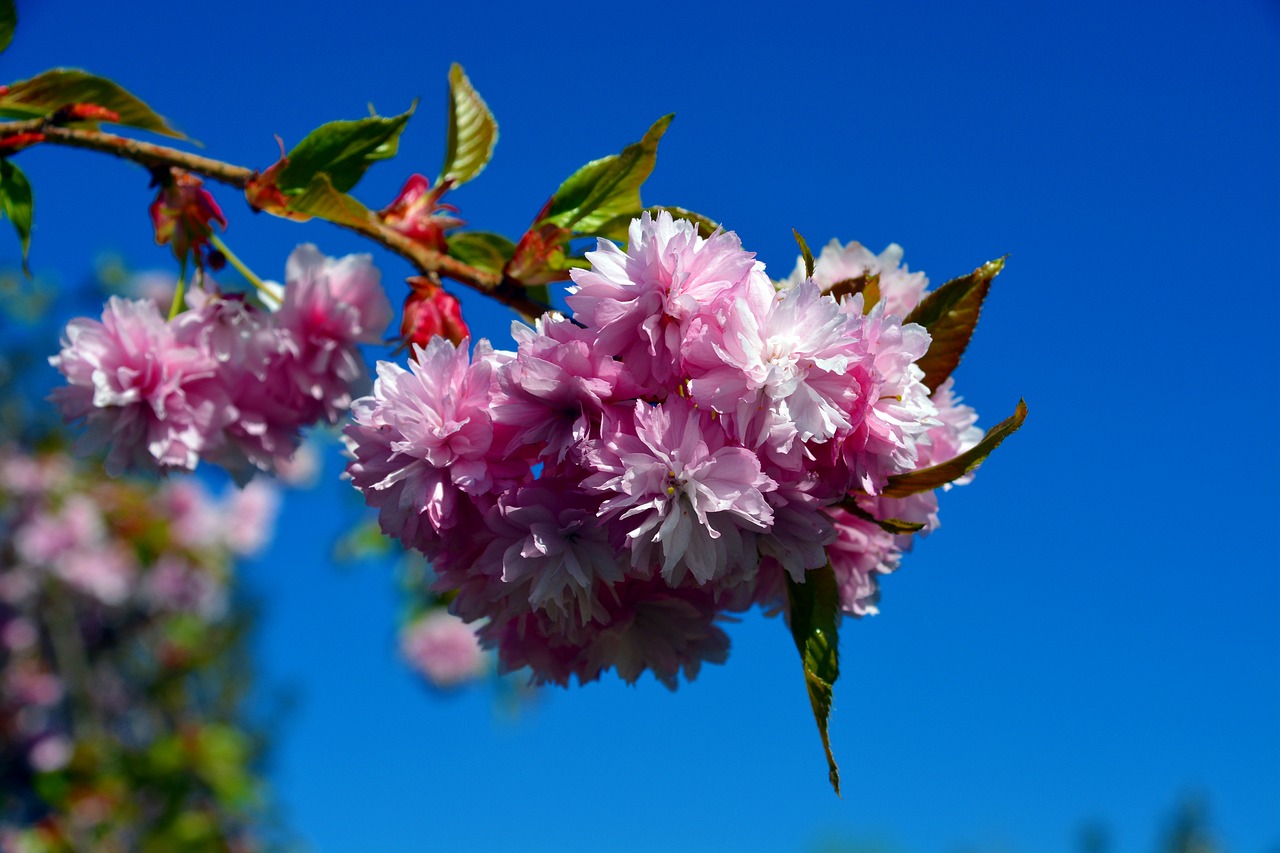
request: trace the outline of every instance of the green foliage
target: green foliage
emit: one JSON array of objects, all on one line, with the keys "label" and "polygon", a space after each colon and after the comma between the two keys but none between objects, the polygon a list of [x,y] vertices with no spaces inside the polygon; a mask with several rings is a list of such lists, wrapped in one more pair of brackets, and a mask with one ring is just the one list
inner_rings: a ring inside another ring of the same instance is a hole
[{"label": "green foliage", "polygon": [[[33,78],[11,84],[0,97],[0,117],[15,118],[34,118],[50,116],[62,108],[76,104],[92,104],[111,110],[118,115],[118,124],[141,129],[176,138],[186,138],[144,102],[114,82],[79,69],[67,68],[56,68],[44,72]],[[95,126],[96,122],[81,122],[89,126]]]},{"label": "green foliage", "polygon": [[645,208],[651,215],[656,217],[660,212],[667,212],[675,219],[684,219],[692,222],[696,227],[700,236],[705,239],[710,237],[721,228],[719,223],[703,215],[681,207],[669,205],[658,205]]},{"label": "green foliage", "polygon": [[891,477],[882,493],[885,497],[898,498],[933,489],[954,481],[978,467],[1007,437],[1015,432],[1022,426],[1028,411],[1025,402],[1020,399],[1014,414],[987,431],[983,439],[971,449],[944,463]]},{"label": "green foliage", "polygon": [[498,138],[497,122],[485,102],[474,88],[460,65],[455,62],[451,67],[449,77],[449,119],[445,159],[436,185],[449,181],[455,187],[475,178],[484,169],[491,157]]},{"label": "green foliage", "polygon": [[337,190],[331,182],[330,176],[326,173],[321,172],[312,176],[308,185],[300,192],[286,196],[286,207],[290,211],[318,218],[341,225],[355,225],[368,220],[372,214],[364,205],[353,197]]},{"label": "green foliage", "polygon": [[802,661],[806,686],[828,764],[830,781],[836,794],[840,793],[839,773],[830,744],[828,726],[832,702],[833,686],[839,674],[837,621],[839,609],[839,593],[833,569],[829,563],[824,568],[808,571],[804,583],[797,583],[787,576],[787,583],[790,602],[790,628]]},{"label": "green foliage", "polygon": [[13,0],[0,0],[0,52],[6,50],[12,41],[17,23],[16,7]]},{"label": "green foliage", "polygon": [[600,236],[617,240],[626,239],[626,222],[643,210],[639,189],[655,167],[658,144],[674,116],[669,115],[656,121],[639,141],[625,147],[620,154],[608,156],[588,163],[563,182],[554,195],[543,220],[579,235]]},{"label": "green foliage", "polygon": [[797,229],[793,228],[793,234],[801,250],[806,272],[806,278],[812,278],[815,264],[814,257],[806,241]]},{"label": "green foliage", "polygon": [[12,223],[18,235],[22,248],[23,270],[29,275],[28,261],[33,214],[33,195],[31,186],[25,174],[10,159],[2,159],[0,163],[0,207]]},{"label": "green foliage", "polygon": [[1003,267],[1005,258],[1001,258],[987,263],[965,276],[950,281],[928,295],[908,316],[904,322],[921,324],[929,331],[932,341],[928,351],[917,363],[925,372],[924,383],[930,390],[936,390],[951,374],[960,361],[978,321],[982,305],[990,289],[991,282]]},{"label": "green foliage", "polygon": [[312,131],[287,154],[287,164],[277,176],[276,184],[286,194],[302,193],[312,188],[317,175],[327,175],[332,188],[343,194],[351,190],[373,163],[393,157],[397,153],[399,137],[416,107],[416,102],[405,113],[391,117],[374,116],[352,121],[336,121],[325,124]]},{"label": "green foliage", "polygon": [[495,233],[479,231],[466,231],[447,235],[446,240],[449,255],[473,267],[496,273],[500,273],[515,253],[516,245],[506,237]]}]

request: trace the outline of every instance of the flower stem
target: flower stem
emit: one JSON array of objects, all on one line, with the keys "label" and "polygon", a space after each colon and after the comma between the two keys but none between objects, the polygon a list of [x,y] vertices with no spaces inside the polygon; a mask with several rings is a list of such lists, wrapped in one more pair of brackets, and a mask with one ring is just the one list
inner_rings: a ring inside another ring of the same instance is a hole
[{"label": "flower stem", "polygon": [[281,302],[280,297],[268,287],[264,283],[243,261],[228,248],[224,241],[215,234],[210,234],[210,243],[220,252],[224,255],[229,263],[251,284],[264,296],[277,304]]},{"label": "flower stem", "polygon": [[174,295],[169,312],[168,319],[172,320],[181,312],[184,299],[187,274],[188,260],[184,257],[181,263],[181,268]]}]

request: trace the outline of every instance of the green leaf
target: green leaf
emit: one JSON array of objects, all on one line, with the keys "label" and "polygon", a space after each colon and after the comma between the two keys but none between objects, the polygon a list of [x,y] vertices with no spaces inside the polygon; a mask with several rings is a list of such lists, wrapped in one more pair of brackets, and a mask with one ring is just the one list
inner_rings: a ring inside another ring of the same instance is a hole
[{"label": "green leaf", "polygon": [[10,219],[18,235],[22,248],[23,268],[25,273],[30,276],[28,261],[33,214],[33,194],[31,186],[25,174],[9,159],[2,159],[0,163],[0,202],[4,215]]},{"label": "green leaf", "polygon": [[804,583],[797,583],[787,574],[787,583],[790,602],[790,625],[794,641],[801,656],[809,697],[828,763],[830,782],[838,796],[840,792],[838,768],[831,749],[828,730],[828,721],[831,709],[833,686],[839,674],[837,620],[839,608],[839,592],[832,566],[828,563],[825,567],[807,572]]},{"label": "green leaf", "polygon": [[1003,269],[1004,257],[987,263],[968,275],[950,281],[926,297],[908,316],[904,322],[920,324],[928,330],[933,340],[926,354],[917,363],[925,372],[924,383],[931,390],[936,390],[958,365],[975,329],[983,302],[989,292],[992,280]]},{"label": "green leaf", "polygon": [[177,138],[186,138],[145,103],[114,82],[79,69],[57,68],[44,72],[33,78],[11,84],[0,98],[0,116],[15,118],[31,118],[51,115],[61,108],[75,104],[92,104],[106,108],[118,114],[120,125],[138,128]]},{"label": "green leaf", "polygon": [[546,284],[530,286],[526,288],[526,293],[528,297],[546,306],[551,307],[551,298],[549,289]]},{"label": "green leaf", "polygon": [[804,239],[797,229],[793,228],[793,234],[800,247],[805,265],[806,273],[806,278],[812,278],[815,264],[814,256]]},{"label": "green leaf", "polygon": [[924,523],[911,522],[895,518],[879,519],[856,503],[856,499],[851,498],[841,503],[840,507],[855,516],[875,524],[888,533],[898,535],[915,533],[924,528]]},{"label": "green leaf", "polygon": [[437,185],[450,181],[456,187],[481,174],[491,157],[498,137],[498,127],[495,119],[485,102],[474,88],[460,65],[454,62],[449,73],[450,107],[445,159]]},{"label": "green leaf", "polygon": [[500,274],[514,254],[517,245],[504,236],[495,233],[476,231],[465,231],[446,235],[446,241],[449,255],[471,266]]},{"label": "green leaf", "polygon": [[[659,206],[646,207],[643,212],[648,212],[655,220],[660,212],[667,212],[675,219],[686,219],[696,226],[699,236],[705,239],[709,238],[720,228],[719,224],[707,217],[692,211],[675,206]],[[633,211],[616,216],[599,226],[594,233],[613,239],[626,239],[631,221],[640,217],[642,211]]]},{"label": "green leaf", "polygon": [[641,212],[640,188],[655,166],[658,143],[674,116],[669,114],[655,122],[640,141],[627,146],[621,153],[592,161],[578,170],[561,184],[551,201],[544,222],[549,222],[580,235],[592,235],[615,239],[626,239],[625,221]]},{"label": "green leaf", "polygon": [[310,183],[304,190],[296,194],[288,196],[287,210],[332,222],[341,225],[358,225],[368,221],[373,214],[364,205],[350,195],[340,192],[333,186],[327,173],[322,172],[313,176]]},{"label": "green leaf", "polygon": [[971,449],[944,463],[891,477],[882,493],[886,497],[899,498],[930,490],[954,481],[978,467],[1007,437],[1015,432],[1022,426],[1028,411],[1024,401],[1020,400],[1013,415],[998,424],[987,432],[982,440]]},{"label": "green leaf", "polygon": [[416,107],[416,102],[405,113],[392,117],[374,116],[358,120],[329,122],[312,131],[286,155],[288,162],[277,177],[277,184],[286,194],[307,189],[317,174],[327,174],[334,189],[344,193],[351,190],[374,162],[391,158],[397,153],[399,137]]},{"label": "green leaf", "polygon": [[0,53],[8,48],[13,38],[17,23],[17,17],[15,3],[11,0],[0,0]]}]

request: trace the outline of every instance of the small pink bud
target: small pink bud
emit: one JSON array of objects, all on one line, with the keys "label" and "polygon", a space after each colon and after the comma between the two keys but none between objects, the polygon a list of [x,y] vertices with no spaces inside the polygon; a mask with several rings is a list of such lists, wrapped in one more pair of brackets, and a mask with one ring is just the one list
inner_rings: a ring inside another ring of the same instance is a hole
[{"label": "small pink bud", "polygon": [[415,277],[408,280],[412,289],[405,302],[401,333],[405,345],[414,344],[425,347],[432,337],[438,335],[457,345],[470,336],[469,330],[462,317],[459,300],[425,277]]}]

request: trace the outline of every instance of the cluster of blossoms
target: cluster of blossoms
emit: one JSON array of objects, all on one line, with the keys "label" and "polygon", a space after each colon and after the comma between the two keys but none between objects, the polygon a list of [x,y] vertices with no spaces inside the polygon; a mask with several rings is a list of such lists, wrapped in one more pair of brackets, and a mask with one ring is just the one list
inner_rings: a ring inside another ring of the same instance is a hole
[{"label": "cluster of blossoms", "polygon": [[83,420],[87,426],[80,449],[108,448],[107,471],[117,475],[125,470],[191,471],[202,458],[226,468],[240,482],[247,482],[255,471],[276,472],[292,458],[303,427],[322,421],[334,423],[347,412],[354,397],[366,390],[368,377],[357,343],[379,343],[391,320],[392,310],[368,255],[326,258],[313,246],[302,245],[288,258],[285,284],[270,309],[262,309],[242,295],[195,289],[188,296],[189,309],[166,321],[153,300],[110,298],[99,321],[81,317],[66,325],[60,353],[50,360],[69,383],[52,394],[67,421]]},{"label": "cluster of blossoms", "polygon": [[[538,682],[590,681],[611,667],[630,682],[647,669],[668,686],[727,656],[728,639],[717,623],[725,615],[757,604],[774,613],[786,604],[786,580],[832,564],[845,614],[874,613],[878,575],[894,569],[911,536],[888,533],[871,518],[905,519],[937,527],[937,503],[931,492],[895,500],[880,494],[891,477],[951,458],[980,441],[975,414],[953,395],[949,380],[931,394],[916,363],[930,347],[928,332],[902,320],[928,286],[923,274],[906,272],[896,245],[877,256],[856,244],[827,246],[809,279],[803,269],[775,284],[732,232],[701,238],[692,224],[663,214],[633,221],[626,251],[603,239],[588,256],[593,268],[575,271],[567,302],[573,316],[546,315],[532,328],[516,324],[514,352],[434,338],[404,367],[381,361],[372,395],[355,401],[347,436],[350,480],[378,510],[382,530],[431,560],[437,591],[453,593],[452,612],[476,626],[506,670],[529,666]],[[868,306],[861,292],[836,298],[823,291],[867,273],[878,275],[879,300]]]},{"label": "cluster of blossoms", "polygon": [[[245,736],[226,724],[234,710],[209,707],[210,688],[227,686],[217,681],[196,685],[240,633],[227,591],[234,559],[259,553],[272,536],[278,498],[275,487],[259,478],[216,499],[194,479],[172,479],[161,485],[106,478],[57,452],[37,454],[0,446],[0,729],[0,849],[72,849],[78,833],[90,833],[102,843],[93,849],[140,849],[138,831],[175,809],[206,813],[220,794],[203,781],[180,793],[173,780],[180,771],[198,780],[205,749],[237,748]],[[228,780],[247,784],[249,754],[226,755]],[[152,756],[185,744],[166,764],[151,764]],[[47,846],[21,847],[19,838]]]}]

